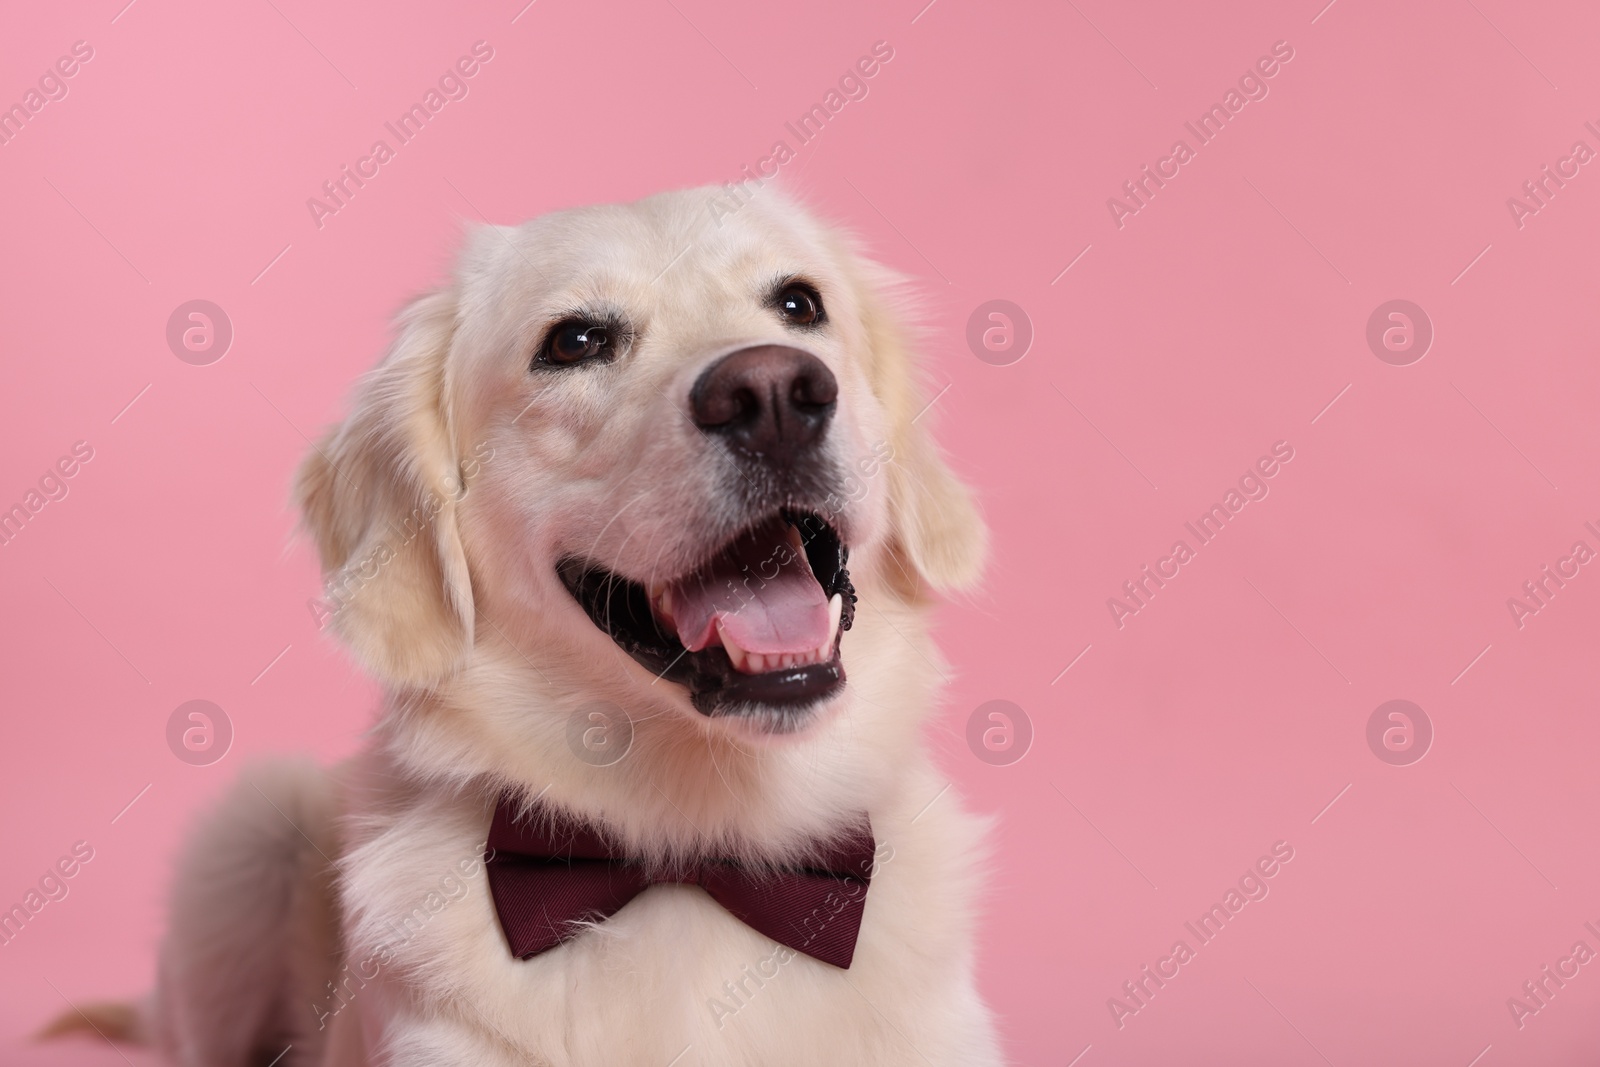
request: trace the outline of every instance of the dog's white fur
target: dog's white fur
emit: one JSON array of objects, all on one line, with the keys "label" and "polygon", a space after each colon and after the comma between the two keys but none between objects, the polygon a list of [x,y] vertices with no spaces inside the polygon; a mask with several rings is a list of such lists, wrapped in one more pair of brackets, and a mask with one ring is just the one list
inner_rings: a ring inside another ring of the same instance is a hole
[{"label": "dog's white fur", "polygon": [[[931,591],[968,585],[980,568],[984,534],[968,496],[933,448],[889,277],[841,236],[768,190],[720,222],[708,208],[714,189],[550,214],[518,227],[475,230],[452,283],[408,308],[395,349],[361,385],[351,416],[306,459],[297,493],[327,572],[344,583],[331,624],[388,695],[365,753],[331,773],[289,763],[254,771],[196,835],[181,866],[148,1029],[179,1065],[213,1067],[265,1063],[355,1065],[998,1064],[1002,1055],[974,982],[973,925],[986,826],[961,810],[920,736],[944,669],[927,631]],[[691,709],[681,686],[655,679],[596,628],[555,577],[555,560],[575,552],[637,580],[682,573],[748,520],[727,493],[728,460],[685,416],[688,387],[718,353],[768,341],[803,346],[828,364],[840,385],[827,456],[847,469],[878,447],[894,458],[860,483],[835,523],[846,531],[861,608],[841,647],[849,684],[797,734],[767,737],[759,720],[708,718]],[[705,854],[791,862],[865,810],[881,846],[853,965],[847,970],[781,951],[692,886],[655,885],[609,919],[530,961],[512,959],[493,910],[481,859],[494,798],[507,785],[602,826],[643,859],[665,862]],[[624,355],[607,368],[529,369],[540,332],[574,308],[613,310],[637,330]],[[578,760],[566,739],[570,717],[598,699],[626,708],[636,724],[631,751],[612,767]],[[829,324],[798,339],[764,301],[771,284],[802,275],[822,291]]]}]

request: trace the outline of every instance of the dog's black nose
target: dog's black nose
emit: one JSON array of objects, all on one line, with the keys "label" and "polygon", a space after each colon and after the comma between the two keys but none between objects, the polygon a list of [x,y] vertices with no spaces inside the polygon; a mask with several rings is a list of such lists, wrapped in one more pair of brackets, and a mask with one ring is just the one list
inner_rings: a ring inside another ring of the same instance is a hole
[{"label": "dog's black nose", "polygon": [[800,350],[780,345],[761,345],[738,350],[717,361],[702,374],[691,390],[690,401],[694,422],[705,431],[723,436],[730,443],[776,466],[789,466],[823,437],[836,406],[838,389],[834,375],[818,358]]}]

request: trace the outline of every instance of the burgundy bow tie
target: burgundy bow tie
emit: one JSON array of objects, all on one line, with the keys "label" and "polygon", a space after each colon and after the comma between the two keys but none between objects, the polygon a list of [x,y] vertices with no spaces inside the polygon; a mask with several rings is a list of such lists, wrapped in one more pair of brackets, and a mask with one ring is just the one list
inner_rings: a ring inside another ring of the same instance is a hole
[{"label": "burgundy bow tie", "polygon": [[641,865],[616,854],[603,837],[587,826],[563,823],[555,828],[541,809],[517,819],[517,805],[507,796],[497,806],[489,834],[488,879],[496,910],[514,957],[528,959],[578,934],[577,921],[606,919],[655,882],[694,884],[703,887],[723,908],[760,933],[799,952],[845,969],[851,965],[874,860],[875,844],[868,825],[823,848],[816,866],[785,870],[746,869],[733,861],[707,859],[690,868],[651,877]]}]

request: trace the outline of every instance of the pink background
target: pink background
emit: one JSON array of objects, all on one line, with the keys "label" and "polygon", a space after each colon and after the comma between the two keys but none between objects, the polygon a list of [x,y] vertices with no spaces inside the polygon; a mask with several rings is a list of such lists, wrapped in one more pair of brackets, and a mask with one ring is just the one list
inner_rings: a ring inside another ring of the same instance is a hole
[{"label": "pink background", "polygon": [[[945,766],[970,805],[998,815],[998,864],[984,906],[981,977],[1015,1062],[1026,1064],[1579,1064],[1600,1052],[1600,965],[1590,964],[1519,1030],[1505,1001],[1600,922],[1595,636],[1600,630],[1600,565],[1590,564],[1519,630],[1505,601],[1600,523],[1599,312],[1600,169],[1591,163],[1520,229],[1505,202],[1600,121],[1599,16],[1590,5],[1477,0],[1200,5],[897,3],[778,6],[655,0],[618,10],[555,0],[437,5],[99,0],[17,7],[0,37],[0,103],[17,99],[80,38],[95,55],[0,154],[6,378],[0,397],[0,505],[10,506],[79,439],[95,456],[0,554],[5,643],[0,904],[11,905],[78,839],[96,856],[0,955],[0,1059],[16,1064],[123,1063],[103,1044],[26,1047],[25,1033],[72,1001],[137,993],[149,984],[168,866],[184,828],[249,758],[278,751],[348,754],[372,711],[375,691],[318,632],[305,604],[318,579],[285,500],[292,467],[382,349],[399,303],[440,278],[464,218],[514,222],[554,208],[736,178],[879,39],[895,57],[784,172],[797,192],[922,283],[940,438],[982,497],[996,549],[986,590],[943,611],[941,638],[958,671],[937,726]],[[319,231],[304,204],[480,38],[496,51],[469,88]],[[1271,887],[1119,1030],[1107,1002],[1279,839],[1296,850]],[[1279,439],[1296,455],[1213,543],[1119,630],[1105,604]],[[1121,230],[1105,204],[1280,39],[1295,58]],[[231,753],[209,768],[180,763],[164,740],[171,710],[195,697],[218,702],[237,730]],[[168,314],[195,297],[221,304],[236,329],[227,357],[209,367],[180,363],[164,341]],[[1020,704],[1036,731],[1031,752],[1009,767],[982,764],[963,741],[970,712],[992,698]],[[1395,297],[1421,304],[1437,332],[1426,358],[1403,368],[1379,361],[1364,340],[1371,311]],[[1024,307],[1036,336],[1020,363],[989,366],[966,347],[967,316],[997,297]],[[1422,762],[1392,767],[1367,747],[1368,715],[1395,697],[1417,702],[1437,733]]]}]

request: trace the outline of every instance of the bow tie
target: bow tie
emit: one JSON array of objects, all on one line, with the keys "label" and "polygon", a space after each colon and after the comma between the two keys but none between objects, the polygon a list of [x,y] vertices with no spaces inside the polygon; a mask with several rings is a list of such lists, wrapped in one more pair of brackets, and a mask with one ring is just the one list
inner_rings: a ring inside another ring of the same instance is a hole
[{"label": "bow tie", "polygon": [[750,869],[731,860],[705,859],[691,867],[655,874],[619,854],[591,827],[564,821],[554,826],[548,812],[538,809],[518,818],[518,806],[508,795],[499,801],[488,836],[487,876],[498,917],[514,957],[526,960],[581,933],[578,921],[607,919],[653,883],[699,884],[721,907],[758,932],[797,951],[845,969],[851,965],[874,860],[875,842],[863,816],[863,827],[820,848],[815,865],[794,869]]}]

